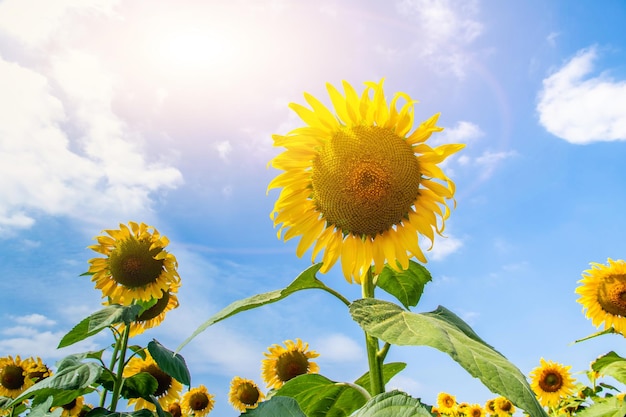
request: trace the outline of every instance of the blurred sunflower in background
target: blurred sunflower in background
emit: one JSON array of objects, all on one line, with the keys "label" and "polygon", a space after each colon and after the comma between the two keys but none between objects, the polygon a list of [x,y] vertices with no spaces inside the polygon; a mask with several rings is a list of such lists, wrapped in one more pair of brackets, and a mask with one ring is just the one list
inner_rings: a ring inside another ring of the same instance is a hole
[{"label": "blurred sunflower in background", "polygon": [[575,386],[575,382],[570,373],[571,366],[567,366],[551,361],[547,361],[541,358],[540,365],[532,370],[529,375],[531,379],[531,386],[542,406],[553,407],[557,406],[561,399],[566,397],[574,392]]},{"label": "blurred sunflower in background", "polygon": [[303,343],[300,339],[296,339],[296,343],[290,340],[284,341],[285,347],[275,344],[268,348],[269,353],[264,353],[266,359],[262,360],[262,377],[268,387],[276,389],[280,388],[284,383],[297,376],[309,373],[315,373],[319,372],[319,365],[309,360],[320,355],[316,352],[309,349],[308,343]]},{"label": "blurred sunflower in background", "polygon": [[18,397],[21,393],[34,384],[33,380],[27,376],[31,370],[36,363],[32,358],[27,358],[23,361],[18,354],[14,359],[11,355],[4,357],[0,357],[0,396],[12,398]]},{"label": "blurred sunflower in background", "polygon": [[110,303],[116,304],[129,305],[135,300],[148,301],[152,299],[159,299],[170,290],[171,285],[180,280],[177,270],[177,259],[172,255],[163,249],[170,243],[166,236],[161,236],[155,228],[142,223],[129,222],[128,226],[120,223],[120,229],[110,230],[105,230],[106,235],[96,236],[97,244],[88,247],[96,252],[105,255],[105,258],[94,258],[89,260],[90,267],[87,273],[91,275],[96,287],[102,291],[103,297],[108,297]]},{"label": "blurred sunflower in background", "polygon": [[593,325],[597,327],[604,325],[604,329],[613,328],[622,335],[626,335],[626,262],[622,260],[613,260],[609,258],[607,265],[591,262],[592,268],[583,272],[583,279],[579,281],[581,285],[574,291],[582,296],[576,301],[581,304],[586,312],[585,316],[590,319]]},{"label": "blurred sunflower in background", "polygon": [[231,381],[229,393],[229,401],[234,408],[241,412],[245,412],[248,408],[256,408],[260,402],[264,399],[264,395],[260,390],[254,381],[236,376]]},{"label": "blurred sunflower in background", "polygon": [[[61,416],[64,417],[75,417],[80,416],[83,411],[83,408],[85,404],[83,396],[79,396],[73,400],[68,403],[61,406],[62,410],[63,410]],[[59,407],[54,407],[50,410],[52,411]]]},{"label": "blurred sunflower in background", "polygon": [[[156,390],[153,394],[157,399],[162,408],[166,408],[172,402],[179,398],[182,390],[182,384],[170,375],[161,370],[148,351],[146,349],[145,354],[145,359],[138,357],[131,358],[124,369],[123,376],[127,378],[145,371],[157,380],[158,385]],[[128,400],[128,406],[135,404],[135,410],[139,410],[144,408],[155,411],[156,407],[152,403],[141,398],[133,398]]]},{"label": "blurred sunflower in background", "polygon": [[494,406],[495,414],[499,417],[506,417],[510,416],[514,414],[516,409],[509,399],[503,397],[497,397],[494,402]]},{"label": "blurred sunflower in background", "polygon": [[464,410],[464,415],[468,417],[485,417],[486,415],[485,409],[479,404],[469,404]]},{"label": "blurred sunflower in background", "polygon": [[440,414],[454,415],[458,412],[456,397],[448,393],[442,392],[437,395],[437,409]]},{"label": "blurred sunflower in background", "polygon": [[196,388],[194,388],[185,393],[181,401],[182,411],[183,415],[188,416],[192,415],[196,417],[202,417],[208,414],[214,408],[214,396],[208,393],[207,389],[204,385],[200,385]]},{"label": "blurred sunflower in background", "polygon": [[[344,96],[332,84],[327,87],[336,115],[310,94],[303,95],[312,109],[293,103],[289,105],[307,125],[289,132],[286,136],[274,135],[274,146],[287,148],[269,162],[272,167],[285,171],[270,182],[268,189],[282,188],[271,215],[280,237],[282,233],[285,241],[301,235],[296,254],[301,257],[313,244],[312,261],[323,251],[321,272],[325,273],[340,259],[344,276],[350,282],[360,282],[373,263],[377,274],[381,272],[386,261],[393,269],[408,268],[410,255],[426,263],[425,257],[419,245],[419,234],[433,241],[435,233],[441,234],[449,214],[448,201],[454,198],[455,186],[438,165],[451,155],[463,148],[463,144],[448,144],[433,148],[425,143],[431,134],[444,129],[437,126],[438,114],[423,122],[413,132],[415,102],[406,93],[396,93],[390,104],[386,100],[381,82],[365,82],[366,88],[360,96],[348,82],[343,82]],[[405,103],[398,112],[396,106],[401,98]]]}]

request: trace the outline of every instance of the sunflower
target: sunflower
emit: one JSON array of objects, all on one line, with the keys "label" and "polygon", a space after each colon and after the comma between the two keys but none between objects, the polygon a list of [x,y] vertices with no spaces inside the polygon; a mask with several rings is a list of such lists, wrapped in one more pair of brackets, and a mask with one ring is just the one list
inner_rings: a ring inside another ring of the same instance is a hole
[{"label": "sunflower", "polygon": [[591,319],[593,325],[597,327],[604,323],[604,329],[613,328],[618,332],[626,336],[626,262],[622,260],[613,261],[609,257],[607,265],[591,263],[592,269],[584,271],[583,279],[578,282],[582,284],[574,291],[582,296],[576,301],[583,305],[583,312],[586,308],[586,317]]},{"label": "sunflower", "polygon": [[[376,273],[380,273],[386,261],[394,269],[408,269],[409,255],[427,262],[418,243],[418,234],[434,240],[434,232],[441,234],[450,211],[446,201],[454,198],[455,185],[437,165],[465,146],[460,144],[449,144],[433,148],[425,143],[432,133],[444,130],[436,125],[438,114],[423,122],[411,133],[415,102],[406,93],[396,93],[388,107],[381,82],[365,82],[366,88],[360,97],[349,83],[343,82],[345,97],[332,85],[326,84],[337,117],[319,101],[308,93],[304,95],[312,110],[295,103],[289,105],[307,125],[289,132],[286,136],[274,135],[274,146],[285,147],[285,151],[271,160],[269,165],[284,171],[270,182],[268,189],[282,188],[271,215],[275,226],[280,225],[278,236],[285,230],[284,241],[301,235],[296,252],[301,257],[314,242],[312,261],[324,250],[321,272],[325,273],[341,258],[342,271],[348,281],[359,283],[373,262]],[[399,112],[395,106],[399,99],[406,100]]]},{"label": "sunflower", "polygon": [[532,370],[529,375],[531,379],[531,387],[537,396],[542,406],[554,407],[559,403],[560,399],[572,394],[575,388],[574,381],[570,374],[569,370],[572,366],[567,366],[551,361],[545,361],[542,357],[540,360],[541,365]]},{"label": "sunflower", "polygon": [[[153,395],[158,399],[160,405],[163,407],[180,397],[180,393],[182,389],[182,384],[178,381],[160,369],[148,351],[145,351],[147,358],[135,357],[131,358],[124,369],[123,376],[126,378],[143,372],[147,372],[157,380],[158,384],[157,388]],[[128,405],[135,404],[135,410],[146,408],[154,411],[155,407],[152,403],[141,398],[133,398],[128,400]]]},{"label": "sunflower", "polygon": [[440,413],[444,414],[453,415],[457,413],[457,404],[455,396],[449,394],[444,392],[440,392],[437,397],[437,408]]},{"label": "sunflower", "polygon": [[308,352],[308,343],[303,344],[300,339],[296,339],[295,343],[290,340],[284,342],[286,348],[276,344],[272,345],[268,349],[270,353],[264,353],[267,359],[262,360],[262,377],[268,387],[279,388],[287,381],[299,375],[319,372],[319,366],[314,362],[310,361],[310,359],[318,357],[318,353],[312,350]]},{"label": "sunflower", "polygon": [[167,405],[167,410],[172,416],[173,417],[182,417],[182,407],[179,399],[175,401],[171,402]]},{"label": "sunflower", "polygon": [[485,414],[485,410],[481,405],[477,404],[470,404],[463,411],[465,416],[470,417],[485,417],[486,413]]},{"label": "sunflower", "polygon": [[231,380],[229,395],[229,401],[233,406],[236,409],[241,412],[245,412],[249,408],[256,408],[259,403],[264,399],[264,395],[260,390],[254,381],[236,376]]},{"label": "sunflower", "polygon": [[184,394],[182,401],[182,413],[187,416],[194,414],[195,417],[202,417],[208,414],[213,409],[214,403],[214,396],[209,393],[204,385],[199,385],[198,387],[190,390]]},{"label": "sunflower", "polygon": [[175,257],[164,250],[170,241],[165,236],[161,236],[155,228],[142,223],[129,222],[129,227],[120,223],[120,229],[104,231],[109,235],[96,236],[97,244],[88,247],[93,250],[106,256],[105,258],[94,258],[89,260],[91,265],[88,271],[95,283],[95,287],[101,290],[104,297],[109,297],[109,302],[125,305],[130,305],[133,299],[137,300],[148,301],[154,298],[159,300],[172,284],[180,280],[177,270],[177,262]]},{"label": "sunflower", "polygon": [[51,376],[52,372],[47,365],[43,363],[40,357],[32,357],[29,367],[26,371],[27,373],[26,377],[36,383],[42,380]]},{"label": "sunflower", "polygon": [[[84,403],[84,399],[81,395],[70,402],[60,407],[63,409],[61,416],[64,417],[75,417],[80,415],[83,410]],[[55,409],[58,407],[53,407],[51,411]]]},{"label": "sunflower", "polygon": [[485,404],[484,408],[486,412],[493,416],[494,415],[496,415],[495,404],[496,400],[494,397],[493,399],[489,399]]},{"label": "sunflower", "polygon": [[35,364],[32,358],[28,358],[23,361],[18,354],[14,359],[11,355],[4,357],[0,357],[0,396],[3,396],[11,398],[16,398],[25,390],[34,384],[32,379],[28,378],[28,374]]},{"label": "sunflower", "polygon": [[499,397],[495,399],[494,406],[494,410],[497,416],[502,417],[507,417],[511,415],[515,412],[515,408],[511,401],[504,397]]}]

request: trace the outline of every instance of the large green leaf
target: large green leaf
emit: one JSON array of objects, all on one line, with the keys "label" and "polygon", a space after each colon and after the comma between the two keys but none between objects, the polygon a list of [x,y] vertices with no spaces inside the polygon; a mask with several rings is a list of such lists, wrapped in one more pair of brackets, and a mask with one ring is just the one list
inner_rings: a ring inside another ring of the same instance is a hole
[{"label": "large green leaf", "polygon": [[210,326],[218,322],[241,312],[279,301],[296,292],[302,290],[315,288],[329,290],[327,286],[314,275],[321,269],[322,263],[317,263],[306,269],[291,283],[284,289],[271,291],[266,293],[258,294],[232,303],[211,317],[196,329],[193,334],[182,343],[175,351],[178,352],[195,337]]},{"label": "large green leaf", "polygon": [[[386,385],[392,378],[406,367],[406,363],[398,362],[391,362],[383,365],[382,374],[383,372],[383,380]],[[372,396],[370,381],[369,370],[354,382],[368,391]]]},{"label": "large green leaf", "polygon": [[181,355],[170,350],[161,345],[156,339],[148,343],[148,350],[160,369],[180,382],[185,385],[190,386],[190,373],[184,359]]},{"label": "large green leaf", "polygon": [[286,382],[273,396],[285,396],[293,398],[297,401],[299,406],[307,417],[342,417],[351,415],[354,411],[362,406],[367,400],[359,389],[347,384],[334,382],[323,376],[318,374],[305,374],[292,379]]},{"label": "large green leaf", "polygon": [[626,359],[611,351],[595,360],[591,365],[591,368],[595,371],[603,375],[611,376],[620,382],[626,384]]},{"label": "large green leaf", "polygon": [[405,310],[393,303],[374,299],[360,299],[351,304],[350,311],[354,320],[369,334],[391,344],[402,345],[429,346],[446,353],[473,376],[480,379],[488,389],[507,398],[514,404],[534,417],[547,416],[529,385],[524,374],[501,354],[487,344],[464,322],[452,312],[440,306],[433,312],[417,314]]},{"label": "large green leaf", "polygon": [[423,266],[411,260],[408,269],[400,271],[396,271],[387,264],[377,278],[376,285],[388,293],[394,296],[407,309],[411,307],[416,306],[423,293],[425,285],[432,279],[428,270]]},{"label": "large green leaf", "polygon": [[432,417],[429,407],[421,403],[420,400],[413,398],[402,392],[394,390],[392,391],[383,393],[374,397],[369,401],[359,410],[352,417]]},{"label": "large green leaf", "polygon": [[292,398],[279,396],[275,396],[259,404],[256,408],[247,410],[240,416],[255,417],[307,417],[299,407],[297,402]]},{"label": "large green leaf", "polygon": [[135,319],[137,315],[143,308],[139,305],[126,306],[114,305],[110,305],[92,314],[88,317],[84,319],[62,338],[57,348],[66,347],[83,340],[96,334],[112,325],[123,323],[127,323]]},{"label": "large green leaf", "polygon": [[155,393],[158,388],[158,383],[157,379],[147,372],[140,372],[125,379],[121,394],[125,399],[136,398],[144,398]]},{"label": "large green leaf", "polygon": [[609,397],[605,398],[600,398],[596,399],[594,404],[580,411],[576,412],[576,417],[622,417],[626,415],[626,403],[624,400],[617,397]]},{"label": "large green leaf", "polygon": [[45,401],[35,406],[33,406],[27,416],[34,417],[60,417],[63,411],[60,407],[50,412],[50,408],[53,404],[53,400],[52,397],[48,397]]}]

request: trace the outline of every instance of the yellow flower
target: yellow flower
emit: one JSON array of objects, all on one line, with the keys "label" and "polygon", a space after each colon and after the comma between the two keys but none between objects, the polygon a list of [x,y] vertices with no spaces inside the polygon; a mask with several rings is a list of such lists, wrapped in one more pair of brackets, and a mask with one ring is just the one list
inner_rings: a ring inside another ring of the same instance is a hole
[{"label": "yellow flower", "polygon": [[28,358],[22,361],[20,356],[18,354],[14,360],[12,356],[0,357],[0,396],[3,396],[11,398],[16,398],[25,390],[34,384],[33,380],[27,377],[28,373],[32,368],[35,363],[32,358]]},{"label": "yellow flower", "polygon": [[494,409],[497,416],[502,417],[506,417],[511,415],[515,412],[515,408],[513,404],[507,398],[503,397],[499,397],[495,399],[494,405]]},{"label": "yellow flower", "polygon": [[437,397],[437,409],[441,414],[454,415],[457,413],[457,404],[455,396],[449,394],[444,392],[440,392]]},{"label": "yellow flower", "polygon": [[43,363],[40,357],[32,357],[29,365],[27,371],[27,378],[32,380],[34,384],[40,381],[51,376],[52,372],[47,365]]},{"label": "yellow flower", "polygon": [[567,366],[551,361],[546,361],[542,358],[540,358],[541,365],[532,370],[529,375],[531,379],[531,386],[542,406],[553,407],[557,405],[561,399],[573,393],[575,387],[574,380],[571,376],[569,370],[572,366]]},{"label": "yellow flower", "polygon": [[495,404],[496,400],[495,398],[493,399],[487,400],[484,407],[485,411],[489,413],[491,415],[496,415]]},{"label": "yellow flower", "polygon": [[[131,358],[124,369],[123,376],[127,378],[145,371],[157,380],[158,384],[157,388],[153,395],[158,399],[160,405],[163,407],[180,397],[180,393],[182,389],[182,384],[178,381],[160,369],[148,351],[145,350],[146,358],[136,357]],[[152,403],[141,398],[128,399],[128,406],[135,404],[135,411],[144,408],[154,411],[155,407]]]},{"label": "yellow flower", "polygon": [[[61,416],[64,417],[75,417],[80,415],[83,410],[84,402],[84,398],[81,396],[76,398],[68,403],[60,407],[63,409]],[[58,407],[53,407],[52,410],[53,410]]]},{"label": "yellow flower", "polygon": [[231,380],[229,395],[229,401],[233,406],[236,409],[241,412],[245,412],[249,408],[256,408],[259,403],[263,400],[264,396],[254,381],[236,376]]},{"label": "yellow flower", "polygon": [[471,404],[466,407],[463,412],[465,416],[470,417],[485,417],[486,413],[484,408],[481,405],[477,404]]},{"label": "yellow flower", "polygon": [[208,414],[213,409],[214,403],[214,396],[209,393],[204,385],[199,385],[198,387],[190,390],[184,394],[182,401],[182,413],[187,416],[194,414],[195,417],[202,417]]},{"label": "yellow flower", "polygon": [[622,260],[613,261],[609,257],[607,265],[591,263],[592,269],[584,271],[583,279],[578,282],[582,284],[575,291],[582,296],[576,301],[583,305],[583,312],[586,308],[586,317],[591,319],[593,325],[598,327],[603,323],[605,330],[612,327],[619,333],[626,335],[626,262]]},{"label": "yellow flower", "polygon": [[270,353],[264,353],[267,359],[262,360],[262,377],[268,387],[279,388],[287,381],[299,375],[310,373],[317,373],[320,367],[314,362],[309,360],[320,355],[314,351],[308,351],[308,343],[303,344],[300,339],[296,339],[295,343],[290,340],[284,342],[286,348],[276,344],[272,345],[268,349]]},{"label": "yellow flower", "polygon": [[173,416],[171,417],[182,417],[182,407],[179,400],[176,400],[176,401],[169,403],[167,407],[167,411]]},{"label": "yellow flower", "polygon": [[135,300],[148,301],[161,298],[164,292],[168,291],[172,285],[180,280],[177,270],[177,262],[175,257],[164,250],[170,241],[165,236],[161,236],[155,228],[142,223],[129,222],[129,227],[120,223],[120,229],[104,231],[110,236],[103,235],[95,237],[99,244],[90,246],[89,248],[106,256],[105,258],[94,258],[90,260],[90,267],[88,273],[93,274],[91,279],[102,292],[104,297],[109,297],[110,303],[129,305]]},{"label": "yellow flower", "polygon": [[[269,165],[285,171],[272,180],[267,189],[282,188],[271,215],[275,226],[280,225],[278,236],[285,230],[284,241],[301,235],[296,254],[301,257],[313,244],[312,261],[324,250],[321,272],[326,273],[340,258],[343,273],[348,281],[359,283],[373,262],[376,273],[380,273],[386,261],[393,269],[408,268],[410,255],[427,262],[418,244],[418,234],[434,240],[434,232],[441,234],[450,211],[446,201],[454,198],[455,186],[438,165],[465,145],[449,144],[433,148],[425,143],[432,133],[444,130],[436,125],[438,114],[423,122],[411,133],[415,102],[406,93],[397,93],[388,107],[384,94],[382,81],[365,83],[367,87],[360,97],[349,83],[344,82],[345,97],[332,85],[326,84],[337,117],[314,97],[305,93],[305,98],[313,110],[294,103],[289,105],[307,125],[289,132],[286,136],[274,135],[274,146],[285,147],[285,151],[271,160]],[[398,112],[396,106],[400,98],[406,102]]]}]

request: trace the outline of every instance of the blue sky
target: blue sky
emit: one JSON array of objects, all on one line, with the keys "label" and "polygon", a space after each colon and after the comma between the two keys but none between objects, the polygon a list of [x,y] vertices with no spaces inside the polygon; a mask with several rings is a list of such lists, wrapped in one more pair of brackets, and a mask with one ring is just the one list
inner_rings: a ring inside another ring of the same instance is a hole
[{"label": "blue sky", "polygon": [[[87,277],[80,277],[93,253],[86,248],[101,231],[131,220],[149,223],[171,239],[169,250],[180,260],[180,308],[170,313],[163,325],[138,338],[141,343],[155,338],[174,349],[206,319],[234,300],[285,286],[310,263],[310,252],[300,259],[295,256],[296,241],[279,242],[269,217],[277,192],[266,193],[266,186],[277,173],[265,165],[280,150],[272,147],[271,133],[284,134],[301,123],[287,107],[289,102],[304,103],[305,90],[328,103],[324,84],[347,80],[361,90],[364,81],[384,79],[387,96],[402,90],[418,100],[415,120],[424,120],[439,111],[445,131],[431,138],[434,143],[461,142],[468,146],[444,165],[457,186],[457,206],[447,223],[447,239],[438,239],[428,257],[433,278],[415,312],[430,311],[442,304],[464,318],[480,335],[528,375],[542,357],[585,370],[594,358],[613,349],[624,354],[622,337],[608,336],[572,346],[571,342],[596,331],[582,313],[573,290],[589,263],[624,258],[626,122],[626,44],[623,32],[626,10],[624,2],[529,1],[523,2],[433,0],[375,1],[217,1],[1,0],[0,9],[0,287],[3,298],[0,308],[0,355],[40,356],[50,364],[71,352],[97,348],[110,341],[104,335],[64,350],[54,349],[62,336],[77,322],[100,307],[100,294]],[[182,350],[192,372],[192,384],[205,384],[216,397],[215,415],[238,415],[227,402],[228,384],[234,375],[260,380],[260,362],[268,345],[300,337],[318,351],[321,373],[335,380],[353,380],[367,369],[362,333],[342,305],[324,292],[297,293],[283,302],[239,315],[207,330]],[[459,401],[482,402],[494,396],[443,353],[424,348],[392,348],[388,360],[408,362],[408,368],[389,384],[433,404],[439,391],[454,393]],[[359,297],[360,287],[348,284],[337,269],[320,278],[352,300]]]}]

